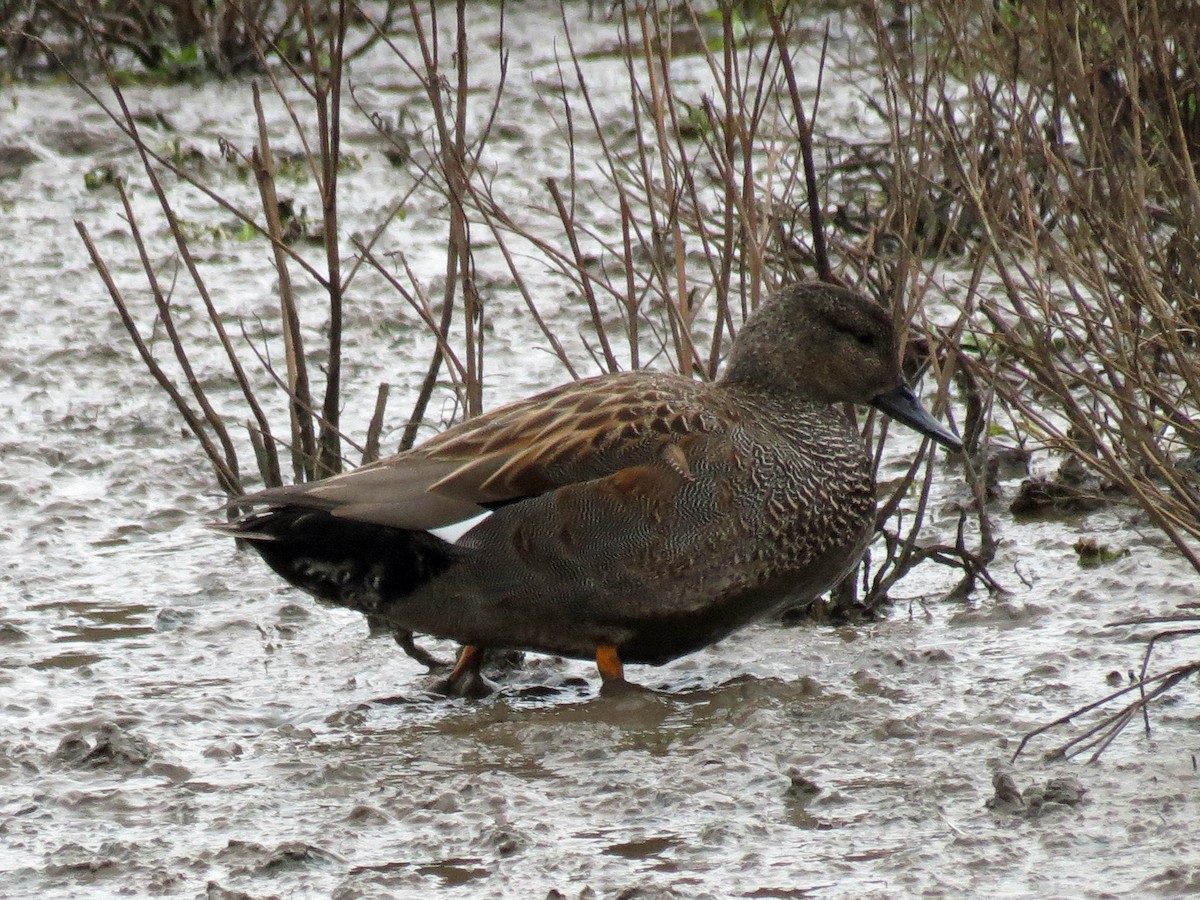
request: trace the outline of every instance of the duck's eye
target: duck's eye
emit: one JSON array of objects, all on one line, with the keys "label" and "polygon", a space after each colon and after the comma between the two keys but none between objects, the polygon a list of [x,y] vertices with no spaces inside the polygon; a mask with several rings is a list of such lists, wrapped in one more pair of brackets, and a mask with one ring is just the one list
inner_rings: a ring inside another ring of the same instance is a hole
[{"label": "duck's eye", "polygon": [[851,335],[858,344],[865,348],[872,348],[874,345],[874,334],[864,331],[852,331]]}]

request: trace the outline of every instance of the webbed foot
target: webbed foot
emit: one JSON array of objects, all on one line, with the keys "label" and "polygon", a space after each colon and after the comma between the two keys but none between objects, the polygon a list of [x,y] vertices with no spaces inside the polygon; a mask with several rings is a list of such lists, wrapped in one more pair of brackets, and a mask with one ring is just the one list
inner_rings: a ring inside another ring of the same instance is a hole
[{"label": "webbed foot", "polygon": [[602,697],[655,694],[659,692],[625,680],[623,666],[615,645],[602,645],[596,646],[595,657],[597,667],[602,678],[600,693]]},{"label": "webbed foot", "polygon": [[485,654],[483,648],[466,644],[463,648],[453,669],[449,675],[434,684],[433,691],[448,697],[472,699],[484,699],[497,691],[496,686],[483,676],[481,669]]}]

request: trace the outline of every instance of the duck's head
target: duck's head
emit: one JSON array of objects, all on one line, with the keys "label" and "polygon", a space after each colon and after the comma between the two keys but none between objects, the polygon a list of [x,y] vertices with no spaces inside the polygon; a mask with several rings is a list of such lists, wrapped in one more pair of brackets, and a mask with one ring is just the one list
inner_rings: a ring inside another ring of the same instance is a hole
[{"label": "duck's head", "polygon": [[828,403],[848,402],[874,406],[950,450],[962,451],[960,438],[925,411],[901,373],[896,335],[889,314],[862,294],[819,281],[791,285],[766,300],[747,320],[735,339],[723,381],[741,383],[807,400]]}]

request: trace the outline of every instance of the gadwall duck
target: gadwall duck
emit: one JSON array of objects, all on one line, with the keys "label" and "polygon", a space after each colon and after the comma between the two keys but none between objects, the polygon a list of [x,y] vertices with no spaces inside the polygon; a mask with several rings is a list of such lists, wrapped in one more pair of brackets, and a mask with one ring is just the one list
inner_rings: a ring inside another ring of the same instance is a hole
[{"label": "gadwall duck", "polygon": [[[957,436],[926,413],[902,377],[890,314],[860,294],[826,283],[793,284],[760,305],[737,334],[722,378],[706,384],[678,375],[638,371],[609,374],[570,383],[459,424],[414,449],[323,481],[264,490],[237,501],[263,508],[219,528],[247,540],[282,578],[327,602],[357,610],[395,629],[453,639],[465,647],[444,688],[455,694],[477,690],[482,648],[512,648],[595,660],[607,689],[624,684],[622,662],[661,664],[716,642],[741,626],[824,593],[859,562],[874,531],[876,501],[871,462],[863,441],[839,403],[871,404],[951,450],[962,449]],[[486,515],[453,543],[433,531]]]}]

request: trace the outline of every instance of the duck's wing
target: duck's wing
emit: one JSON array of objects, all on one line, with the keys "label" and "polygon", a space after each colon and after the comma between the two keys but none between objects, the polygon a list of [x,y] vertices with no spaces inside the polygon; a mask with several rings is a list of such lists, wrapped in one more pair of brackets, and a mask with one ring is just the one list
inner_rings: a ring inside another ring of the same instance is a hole
[{"label": "duck's wing", "polygon": [[711,402],[712,387],[679,376],[635,372],[601,376],[571,383],[493,411],[452,428],[412,450],[322,481],[266,490],[242,499],[254,504],[303,506],[327,510],[338,517],[420,531],[454,524],[500,506],[537,495],[571,483],[596,479],[632,467],[664,464],[686,473],[687,461],[683,449],[692,437],[728,429],[729,417]]}]

